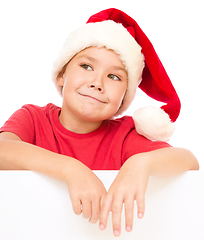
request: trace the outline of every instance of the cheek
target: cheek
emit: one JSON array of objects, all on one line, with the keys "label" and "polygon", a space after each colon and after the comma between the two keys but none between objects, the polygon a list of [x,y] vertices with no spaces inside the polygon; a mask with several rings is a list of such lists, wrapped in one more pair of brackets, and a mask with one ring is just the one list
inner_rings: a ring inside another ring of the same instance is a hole
[{"label": "cheek", "polygon": [[77,89],[79,85],[78,81],[79,81],[77,77],[70,75],[68,76],[70,77],[67,77],[64,83],[64,85],[63,89],[64,93],[67,92],[71,93],[73,91]]},{"label": "cheek", "polygon": [[120,107],[126,92],[126,85],[125,87],[117,88],[113,88],[112,92],[110,93],[110,97],[112,101],[118,108]]},{"label": "cheek", "polygon": [[62,96],[64,100],[67,99],[67,101],[70,101],[70,98],[72,98],[72,94],[73,90],[72,91],[73,87],[71,83],[70,85],[70,83],[66,81],[62,89]]}]

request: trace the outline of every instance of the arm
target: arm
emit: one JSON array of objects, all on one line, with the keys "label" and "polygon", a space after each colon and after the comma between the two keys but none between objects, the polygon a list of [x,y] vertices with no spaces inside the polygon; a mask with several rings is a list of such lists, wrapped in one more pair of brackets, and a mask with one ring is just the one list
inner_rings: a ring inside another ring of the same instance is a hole
[{"label": "arm", "polygon": [[12,133],[6,132],[0,133],[0,170],[30,170],[42,173],[49,176],[59,180],[65,181],[67,183],[73,207],[73,209],[76,214],[80,214],[83,210],[83,217],[87,218],[91,217],[90,222],[94,223],[99,219],[100,205],[101,199],[105,196],[106,192],[105,188],[102,183],[91,170],[79,161],[73,158],[58,154],[22,141],[18,136]]},{"label": "arm", "polygon": [[197,160],[193,154],[188,150],[187,149],[170,147],[171,148],[166,148],[153,151],[148,154],[144,157],[149,166],[149,174],[150,176],[163,177],[168,177],[183,173],[184,172],[190,170],[199,170],[199,164]]},{"label": "arm", "polygon": [[131,231],[133,222],[134,201],[136,200],[137,204],[137,213],[139,218],[143,217],[145,209],[145,194],[148,182],[149,176],[168,177],[182,173],[189,170],[198,170],[199,168],[198,162],[194,156],[191,152],[185,149],[177,148],[169,147],[171,148],[165,148],[145,153],[134,155],[127,160],[121,168],[116,178],[111,186],[105,199],[102,205],[102,210],[100,218],[100,225],[99,225],[102,230],[105,229],[109,212],[112,211],[112,219],[114,235],[118,236],[120,235],[121,227],[120,228],[122,206],[124,202],[126,225],[126,231]]}]

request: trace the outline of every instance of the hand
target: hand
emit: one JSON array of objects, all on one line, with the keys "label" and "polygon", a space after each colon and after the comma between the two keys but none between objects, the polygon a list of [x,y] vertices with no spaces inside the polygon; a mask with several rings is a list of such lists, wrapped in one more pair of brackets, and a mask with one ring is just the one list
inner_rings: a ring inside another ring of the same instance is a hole
[{"label": "hand", "polygon": [[126,231],[130,232],[132,229],[133,221],[134,203],[135,199],[137,203],[137,209],[138,217],[141,218],[143,217],[145,209],[145,194],[148,182],[149,176],[149,170],[148,166],[144,160],[145,159],[140,159],[135,155],[128,159],[121,168],[116,178],[112,184],[102,204],[102,206],[99,224],[100,229],[102,230],[106,228],[107,220],[110,211],[112,211],[112,216],[113,232],[115,236],[119,236],[121,232],[121,214],[124,202],[125,217],[126,223]]},{"label": "hand", "polygon": [[98,221],[100,214],[101,207],[101,203],[104,197],[106,196],[107,192],[103,184],[99,179],[90,169],[80,162],[76,160],[76,161],[72,169],[71,174],[70,171],[66,179],[71,200],[74,212],[78,215],[82,214],[83,217],[88,219],[89,217],[89,222],[94,223]]}]

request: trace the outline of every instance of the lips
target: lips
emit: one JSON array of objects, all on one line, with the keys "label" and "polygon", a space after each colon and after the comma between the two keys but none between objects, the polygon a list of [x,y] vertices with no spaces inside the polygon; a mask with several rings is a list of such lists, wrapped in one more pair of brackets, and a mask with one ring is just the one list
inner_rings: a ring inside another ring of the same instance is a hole
[{"label": "lips", "polygon": [[101,103],[107,103],[97,98],[87,94],[77,93],[80,95],[84,97],[90,98]]}]

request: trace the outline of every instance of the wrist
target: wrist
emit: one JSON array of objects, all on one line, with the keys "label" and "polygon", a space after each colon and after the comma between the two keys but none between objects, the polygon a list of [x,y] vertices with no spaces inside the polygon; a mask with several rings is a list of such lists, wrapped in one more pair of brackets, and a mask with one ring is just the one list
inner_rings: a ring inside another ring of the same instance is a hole
[{"label": "wrist", "polygon": [[130,157],[124,164],[127,167],[131,169],[133,169],[133,168],[141,172],[146,172],[146,174],[150,175],[151,173],[151,156],[147,153],[139,153],[141,154],[136,154]]},{"label": "wrist", "polygon": [[62,155],[62,156],[64,159],[63,158],[63,162],[61,170],[62,181],[66,182],[69,181],[70,176],[73,176],[76,169],[77,160],[71,157],[66,156]]},{"label": "wrist", "polygon": [[82,176],[86,174],[87,173],[92,172],[88,167],[78,160],[74,158],[66,156],[63,157],[67,158],[65,160],[65,164],[62,169],[62,173],[63,181],[68,182],[74,179],[76,179],[76,176]]}]

